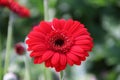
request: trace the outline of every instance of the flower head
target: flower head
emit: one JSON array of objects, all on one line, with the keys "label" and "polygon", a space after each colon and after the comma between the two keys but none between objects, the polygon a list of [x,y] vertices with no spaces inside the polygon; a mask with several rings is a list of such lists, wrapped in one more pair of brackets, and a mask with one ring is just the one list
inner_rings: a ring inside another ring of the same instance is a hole
[{"label": "flower head", "polygon": [[17,14],[21,17],[30,17],[30,13],[29,9],[28,9],[25,7],[20,5],[16,2],[13,1],[13,3],[12,1],[8,7],[9,9],[13,11],[13,12]]},{"label": "flower head", "polygon": [[15,45],[15,50],[18,55],[23,55],[25,52],[25,47],[24,43],[20,42],[16,44]]},{"label": "flower head", "polygon": [[[9,4],[8,0],[0,0],[0,6],[8,6]],[[11,1],[12,0],[10,0],[10,1]]]},{"label": "flower head", "polygon": [[0,0],[0,6],[6,6],[7,7],[12,11],[17,14],[21,17],[30,17],[30,13],[29,9],[28,9],[25,7],[20,5],[16,2],[13,0]]},{"label": "flower head", "polygon": [[5,6],[7,2],[6,0],[0,0],[0,6]]},{"label": "flower head", "polygon": [[93,41],[90,35],[90,34],[84,26],[84,25],[77,21],[73,21],[72,19],[67,20],[61,19],[59,20],[55,18],[52,22],[48,22],[44,21],[40,22],[40,24],[34,27],[32,31],[28,34],[28,40],[27,38],[26,43],[28,46],[28,50],[31,51],[32,51],[30,55],[33,59],[34,57],[34,62],[35,64],[39,64],[43,62],[45,62],[45,66],[47,67],[51,67],[55,68],[55,70],[59,72],[60,71],[65,69],[68,63],[71,66],[75,65],[73,64],[80,65],[82,60],[83,61],[84,61],[88,55],[88,52],[91,51],[91,50],[93,46]]}]

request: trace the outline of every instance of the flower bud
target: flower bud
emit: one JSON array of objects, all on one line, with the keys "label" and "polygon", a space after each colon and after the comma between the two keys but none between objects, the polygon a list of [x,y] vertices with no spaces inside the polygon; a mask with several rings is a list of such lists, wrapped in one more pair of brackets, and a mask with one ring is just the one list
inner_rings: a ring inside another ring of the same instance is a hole
[{"label": "flower bud", "polygon": [[15,50],[18,55],[23,55],[25,52],[25,47],[24,43],[20,42],[16,44],[15,45]]}]

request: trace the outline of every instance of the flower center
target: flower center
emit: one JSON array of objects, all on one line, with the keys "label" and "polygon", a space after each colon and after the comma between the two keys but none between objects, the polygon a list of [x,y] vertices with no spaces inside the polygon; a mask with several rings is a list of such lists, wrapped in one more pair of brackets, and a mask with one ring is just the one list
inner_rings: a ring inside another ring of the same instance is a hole
[{"label": "flower center", "polygon": [[53,31],[55,32],[51,32],[48,36],[47,40],[49,45],[49,49],[53,50],[53,51],[61,53],[65,53],[69,51],[71,47],[73,42],[72,38],[71,38],[66,35],[64,34],[66,33],[61,32],[57,32]]},{"label": "flower center", "polygon": [[64,40],[62,39],[57,39],[57,41],[56,39],[54,43],[55,45],[56,46],[63,46],[64,44]]}]

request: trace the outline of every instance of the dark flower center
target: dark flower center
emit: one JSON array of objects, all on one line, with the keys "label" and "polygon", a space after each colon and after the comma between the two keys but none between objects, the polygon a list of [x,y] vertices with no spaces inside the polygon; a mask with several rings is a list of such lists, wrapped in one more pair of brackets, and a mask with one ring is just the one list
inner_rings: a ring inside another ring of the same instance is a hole
[{"label": "dark flower center", "polygon": [[53,51],[61,53],[65,53],[69,51],[71,47],[73,42],[72,38],[69,37],[64,34],[65,33],[59,32],[51,32],[53,33],[49,34],[47,40],[49,45],[49,49],[53,50]]},{"label": "dark flower center", "polygon": [[57,41],[56,39],[54,43],[55,45],[56,46],[63,46],[64,44],[64,40],[62,39],[57,39]]}]

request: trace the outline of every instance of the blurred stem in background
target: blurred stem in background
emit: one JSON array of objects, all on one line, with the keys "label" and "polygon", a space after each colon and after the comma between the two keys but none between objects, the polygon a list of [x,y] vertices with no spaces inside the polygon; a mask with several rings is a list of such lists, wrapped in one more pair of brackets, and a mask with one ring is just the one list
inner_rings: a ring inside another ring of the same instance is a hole
[{"label": "blurred stem in background", "polygon": [[14,14],[11,12],[10,12],[8,25],[8,29],[7,36],[6,49],[5,59],[4,70],[4,74],[7,72],[9,64],[10,56],[10,52],[12,40],[12,32],[14,19]]},{"label": "blurred stem in background", "polygon": [[3,70],[2,67],[3,69],[2,64],[2,38],[0,33],[0,80],[2,80],[3,72]]},{"label": "blurred stem in background", "polygon": [[86,68],[86,64],[87,62],[86,61],[84,62],[80,65],[79,66],[75,66],[72,68],[72,72],[73,78],[75,80],[81,79],[82,80],[86,80],[87,79],[86,75],[87,77]]},{"label": "blurred stem in background", "polygon": [[[45,21],[49,21],[49,11],[48,13],[49,9],[48,4],[48,0],[44,0],[43,2],[44,6],[44,19]],[[44,65],[44,80],[52,80],[52,74],[50,70],[48,68],[48,71]]]},{"label": "blurred stem in background", "polygon": [[31,74],[30,64],[29,66],[30,62],[29,64],[30,59],[29,61],[28,58],[26,54],[22,57],[24,57],[25,69],[25,79],[23,80],[32,80],[30,73]]},{"label": "blurred stem in background", "polygon": [[44,6],[44,20],[47,21],[49,20],[49,16],[48,9],[49,11],[48,6],[48,0],[44,0],[43,2]]}]

